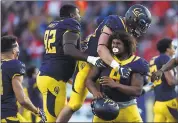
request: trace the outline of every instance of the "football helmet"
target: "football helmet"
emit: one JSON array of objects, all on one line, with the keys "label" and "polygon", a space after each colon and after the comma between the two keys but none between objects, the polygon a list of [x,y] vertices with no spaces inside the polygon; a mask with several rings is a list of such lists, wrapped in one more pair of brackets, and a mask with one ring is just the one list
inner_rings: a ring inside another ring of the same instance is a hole
[{"label": "football helmet", "polygon": [[136,5],[131,6],[128,10],[125,15],[126,23],[127,29],[128,27],[128,32],[134,36],[137,37],[141,36],[143,33],[147,33],[146,32],[149,27],[151,23],[151,14],[149,10],[144,6],[139,4],[134,4]]},{"label": "football helmet", "polygon": [[109,121],[116,119],[116,118],[119,114],[120,109],[118,104],[112,100],[106,97],[98,99],[94,99],[91,104],[91,106],[93,114],[100,118],[104,120]]}]

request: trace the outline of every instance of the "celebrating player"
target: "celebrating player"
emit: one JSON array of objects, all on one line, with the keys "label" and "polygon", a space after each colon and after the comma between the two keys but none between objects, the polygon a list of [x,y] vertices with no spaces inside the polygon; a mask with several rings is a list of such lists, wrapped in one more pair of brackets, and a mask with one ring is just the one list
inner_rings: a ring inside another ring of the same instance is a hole
[{"label": "celebrating player", "polygon": [[42,122],[46,122],[46,118],[44,112],[40,109],[34,106],[27,96],[24,93],[22,85],[23,77],[23,76],[25,73],[25,66],[22,62],[18,60],[19,52],[19,45],[18,45],[16,37],[7,35],[8,36],[3,36],[1,39],[1,59],[2,65],[1,63],[2,75],[2,83],[3,87],[2,90],[3,93],[1,97],[1,122],[24,122],[26,121],[22,120],[22,116],[18,113],[16,102],[17,101],[25,108],[31,111],[35,114],[41,117]]},{"label": "celebrating player", "polygon": [[[171,71],[164,72],[163,76],[158,80],[154,81],[153,85],[154,85],[155,98],[154,111],[154,122],[175,122],[177,121],[176,118],[178,119],[178,113],[177,111],[178,103],[176,99],[176,95],[175,86],[176,85],[178,84],[178,79],[176,79],[174,70],[169,70]],[[157,45],[157,49],[160,53],[160,55],[152,58],[152,59],[150,62],[150,72],[152,73],[157,71],[157,69],[160,69],[163,65],[167,63],[174,54],[174,49],[171,43],[172,40],[167,38],[164,38],[159,41]]]},{"label": "celebrating player", "polygon": [[[93,35],[90,36],[88,44],[88,49],[85,51],[92,56],[98,56],[99,53],[99,55],[105,62],[106,63],[113,68],[119,70],[121,77],[126,78],[130,75],[130,69],[122,66],[115,60],[114,60],[107,47],[108,47],[109,42],[108,40],[111,34],[116,31],[121,30],[127,32],[128,32],[136,37],[138,37],[142,35],[143,32],[144,34],[150,25],[151,21],[151,15],[149,11],[146,7],[139,4],[134,4],[136,5],[131,6],[126,13],[125,17],[121,17],[117,15],[111,15],[105,18],[95,31]],[[63,109],[58,117],[57,123],[58,122],[68,122],[74,112],[78,110],[82,105],[85,99],[88,92],[85,86],[85,81],[90,69],[91,65],[85,62],[80,62],[77,67],[78,73],[76,73],[74,80],[72,90],[73,88],[72,94],[71,92],[70,100],[67,106]],[[97,59],[96,64],[99,66],[103,66],[102,61]]]},{"label": "celebrating player", "polygon": [[64,106],[65,105],[66,97],[66,82],[71,78],[75,68],[76,62],[76,60],[79,60],[86,61],[94,65],[95,65],[95,62],[100,58],[98,57],[88,56],[88,55],[80,51],[80,19],[81,19],[78,8],[72,5],[65,5],[61,7],[60,12],[60,19],[56,21],[52,21],[48,26],[45,32],[44,39],[45,49],[46,53],[44,54],[44,58],[41,66],[39,75],[37,77],[37,85],[43,97],[43,105],[47,118],[47,122],[55,122],[58,115]]},{"label": "celebrating player", "polygon": [[[143,59],[137,56],[133,55],[133,53],[135,50],[136,46],[136,42],[134,38],[127,33],[125,32],[116,32],[109,38],[109,42],[112,44],[107,47],[109,48],[110,46],[110,50],[113,55],[112,55],[117,62],[123,66],[131,67],[132,71],[129,77],[127,78],[122,78],[120,74],[114,69],[109,66],[106,68],[101,68],[93,67],[90,72],[87,78],[86,82],[86,86],[96,99],[101,98],[103,97],[103,93],[109,98],[118,103],[120,107],[120,112],[117,118],[112,121],[113,122],[142,122],[142,120],[137,107],[135,97],[139,96],[141,93],[144,82],[144,78],[143,76],[147,74],[149,71],[148,63]],[[94,115],[93,122],[105,122],[104,120]],[[96,84],[95,83],[98,78],[101,85],[100,91],[96,88]]]}]

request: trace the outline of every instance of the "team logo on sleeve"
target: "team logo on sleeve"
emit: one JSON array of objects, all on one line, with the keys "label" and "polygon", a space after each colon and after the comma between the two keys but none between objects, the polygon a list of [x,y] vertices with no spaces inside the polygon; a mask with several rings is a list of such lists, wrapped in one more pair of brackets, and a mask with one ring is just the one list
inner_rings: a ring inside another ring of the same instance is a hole
[{"label": "team logo on sleeve", "polygon": [[25,73],[25,70],[22,68],[21,67],[20,73],[23,74]]},{"label": "team logo on sleeve", "polygon": [[57,95],[59,92],[59,87],[57,85],[54,89],[54,91]]},{"label": "team logo on sleeve", "polygon": [[87,62],[83,62],[80,64],[80,68],[81,70],[85,67],[86,63]]}]

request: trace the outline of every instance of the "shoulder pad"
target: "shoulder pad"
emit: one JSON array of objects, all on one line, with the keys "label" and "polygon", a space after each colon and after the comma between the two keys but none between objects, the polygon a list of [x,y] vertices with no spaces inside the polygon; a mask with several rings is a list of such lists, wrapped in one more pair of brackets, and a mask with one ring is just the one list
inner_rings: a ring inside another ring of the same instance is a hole
[{"label": "shoulder pad", "polygon": [[106,18],[107,20],[106,19],[106,24],[104,24],[112,30],[112,31],[123,30],[124,30],[124,27],[122,23],[120,18],[116,15],[111,15]]},{"label": "shoulder pad", "polygon": [[80,23],[76,20],[72,18],[68,18],[64,20],[63,19],[64,28],[66,28],[66,29],[71,31],[80,32],[81,28],[81,27]]},{"label": "shoulder pad", "polygon": [[166,55],[159,55],[161,56],[157,58],[159,58],[159,62],[160,66],[161,66],[167,63],[170,59],[170,57]]},{"label": "shoulder pad", "polygon": [[145,59],[141,58],[139,58],[139,59],[135,61],[135,68],[134,66],[133,72],[139,73],[143,75],[148,75],[149,71],[149,64]]},{"label": "shoulder pad", "polygon": [[10,78],[12,78],[17,75],[24,75],[26,72],[25,68],[25,64],[18,60],[12,60],[9,62],[8,71]]}]

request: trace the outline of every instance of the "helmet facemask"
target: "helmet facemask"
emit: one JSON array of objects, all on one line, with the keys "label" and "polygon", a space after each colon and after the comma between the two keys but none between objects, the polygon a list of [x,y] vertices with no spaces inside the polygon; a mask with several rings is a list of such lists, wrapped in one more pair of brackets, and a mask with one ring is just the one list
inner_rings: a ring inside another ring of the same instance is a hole
[{"label": "helmet facemask", "polygon": [[140,19],[137,23],[135,27],[136,28],[132,28],[130,27],[129,31],[132,35],[136,37],[140,37],[142,34],[146,33],[147,29],[151,26],[150,25],[149,23],[145,23],[147,22],[143,19]]}]

